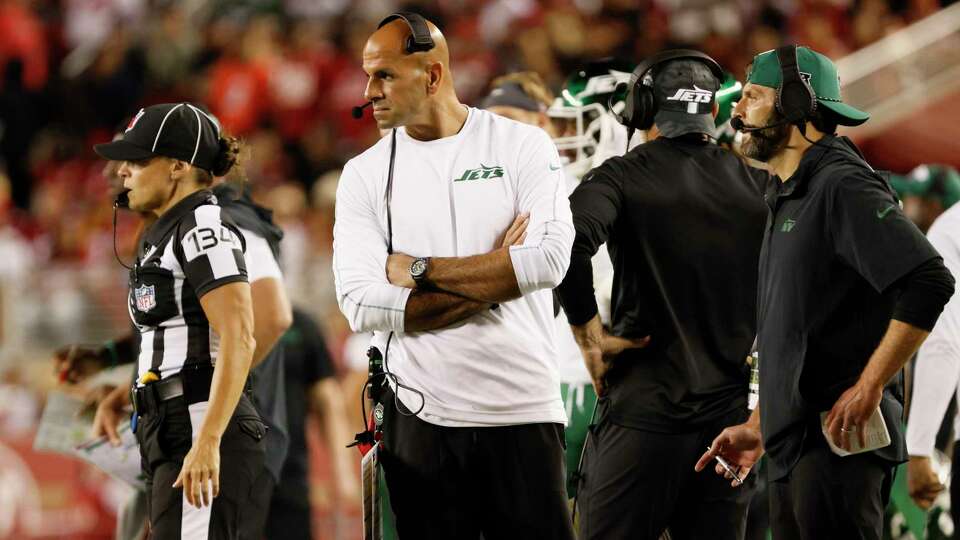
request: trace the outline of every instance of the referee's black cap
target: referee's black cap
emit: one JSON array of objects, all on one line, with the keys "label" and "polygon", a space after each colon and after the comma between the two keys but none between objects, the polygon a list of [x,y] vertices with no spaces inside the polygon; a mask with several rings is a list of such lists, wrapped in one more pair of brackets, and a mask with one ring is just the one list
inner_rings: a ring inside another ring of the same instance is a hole
[{"label": "referee's black cap", "polygon": [[220,150],[220,126],[217,120],[198,106],[188,103],[172,103],[155,105],[141,109],[132,119],[120,137],[112,142],[95,145],[94,151],[105,159],[117,161],[138,161],[157,156],[165,156],[186,162],[206,170],[213,170]]}]

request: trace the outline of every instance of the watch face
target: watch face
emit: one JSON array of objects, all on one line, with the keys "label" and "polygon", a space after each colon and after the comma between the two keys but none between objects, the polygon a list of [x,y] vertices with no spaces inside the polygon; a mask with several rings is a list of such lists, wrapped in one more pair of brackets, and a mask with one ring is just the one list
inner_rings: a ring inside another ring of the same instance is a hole
[{"label": "watch face", "polygon": [[412,263],[410,271],[413,276],[416,277],[422,276],[426,270],[426,261],[422,259],[417,259]]}]

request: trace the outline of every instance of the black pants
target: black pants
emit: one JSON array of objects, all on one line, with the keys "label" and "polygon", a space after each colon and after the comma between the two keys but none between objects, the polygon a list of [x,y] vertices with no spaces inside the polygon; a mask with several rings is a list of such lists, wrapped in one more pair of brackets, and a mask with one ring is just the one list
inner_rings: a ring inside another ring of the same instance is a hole
[{"label": "black pants", "polygon": [[566,498],[564,462],[564,434],[561,424],[533,424],[497,427],[465,428],[440,427],[397,412],[392,393],[386,391],[384,398],[384,445],[381,458],[399,538],[406,540],[454,539],[463,540],[483,539],[490,540],[528,538],[542,540],[573,540],[574,536]]},{"label": "black pants", "polygon": [[270,540],[312,540],[313,537],[311,515],[312,510],[308,501],[301,504],[293,504],[288,501],[275,501],[271,503],[271,507],[266,527],[265,537]]},{"label": "black pants", "polygon": [[[272,501],[276,482],[269,468],[264,466],[254,484],[250,498],[247,502],[241,516],[241,540],[262,540],[265,536],[268,519],[272,506]],[[265,444],[265,452],[269,451]]]},{"label": "black pants", "polygon": [[754,468],[750,475],[755,475],[756,487],[749,504],[745,536],[745,540],[767,540],[770,526],[769,513],[769,494],[765,459],[761,459]]},{"label": "black pants", "polygon": [[768,483],[770,502],[770,521],[774,540],[809,540],[832,539],[855,540],[882,539],[884,510],[888,502],[895,468],[891,464],[868,453],[842,457],[833,453],[820,433],[816,432],[788,478]]},{"label": "black pants", "polygon": [[668,528],[672,539],[743,539],[748,505],[757,479],[752,473],[741,487],[733,487],[710,467],[698,474],[693,467],[722,428],[744,422],[749,411],[737,411],[722,419],[688,433],[661,433],[624,427],[610,422],[607,412],[607,401],[602,399],[598,405],[598,422],[592,426],[586,442],[578,502],[579,540],[615,540],[619,539],[656,540]]},{"label": "black pants", "polygon": [[251,537],[249,523],[259,520],[251,514],[257,510],[250,503],[263,468],[265,427],[247,396],[243,395],[222,437],[220,447],[220,492],[211,505],[198,509],[188,504],[184,498],[182,488],[171,487],[179,474],[185,457],[192,445],[192,437],[199,428],[200,415],[195,412],[206,404],[193,405],[194,415],[181,397],[160,403],[157,410],[139,417],[137,433],[143,471],[146,477],[147,507],[151,530],[151,538],[155,540],[178,539],[242,539]]}]

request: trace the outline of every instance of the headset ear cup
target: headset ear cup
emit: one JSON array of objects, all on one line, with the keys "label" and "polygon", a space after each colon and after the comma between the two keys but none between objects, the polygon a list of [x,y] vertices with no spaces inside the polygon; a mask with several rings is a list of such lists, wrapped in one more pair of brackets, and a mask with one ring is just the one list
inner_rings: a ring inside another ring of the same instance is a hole
[{"label": "headset ear cup", "polygon": [[377,27],[378,29],[392,21],[398,19],[403,20],[411,32],[404,43],[404,49],[407,54],[426,51],[433,49],[435,45],[430,35],[430,31],[425,18],[417,13],[404,11],[395,12],[381,20]]},{"label": "headset ear cup", "polygon": [[657,107],[654,93],[651,87],[640,84],[637,88],[637,109],[635,112],[636,121],[634,125],[637,129],[644,130],[650,129],[653,125]]},{"label": "headset ear cup", "polygon": [[802,81],[792,81],[782,84],[777,94],[777,104],[778,108],[785,118],[792,123],[800,122],[806,118],[813,112],[815,105],[815,100],[809,87]]},{"label": "headset ear cup", "polygon": [[777,58],[781,68],[781,84],[777,91],[775,104],[777,109],[789,123],[799,125],[813,113],[817,106],[816,95],[808,81],[804,79],[799,70],[798,51],[796,45],[786,45],[776,50]]},{"label": "headset ear cup", "polygon": [[[621,124],[629,127],[634,110],[633,105],[633,92],[628,87],[627,83],[622,82],[617,84],[615,90],[608,99],[608,108],[613,114],[615,119]],[[626,92],[623,102],[623,107],[618,113],[615,106],[614,97],[623,93]]]}]

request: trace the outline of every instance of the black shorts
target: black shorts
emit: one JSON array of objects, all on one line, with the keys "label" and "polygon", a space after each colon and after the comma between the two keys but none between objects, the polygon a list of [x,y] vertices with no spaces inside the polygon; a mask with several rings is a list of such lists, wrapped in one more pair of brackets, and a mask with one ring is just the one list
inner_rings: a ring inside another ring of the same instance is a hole
[{"label": "black shorts", "polygon": [[160,404],[156,413],[138,418],[137,437],[140,447],[142,468],[146,478],[147,505],[152,539],[240,539],[253,537],[248,530],[252,521],[248,505],[264,467],[265,446],[263,440],[266,428],[248,397],[243,394],[222,437],[220,447],[220,492],[211,505],[199,509],[187,503],[182,489],[172,487],[182,468],[183,460],[191,447],[194,431],[198,429],[207,403],[199,403],[188,406],[182,398],[175,398]]}]

